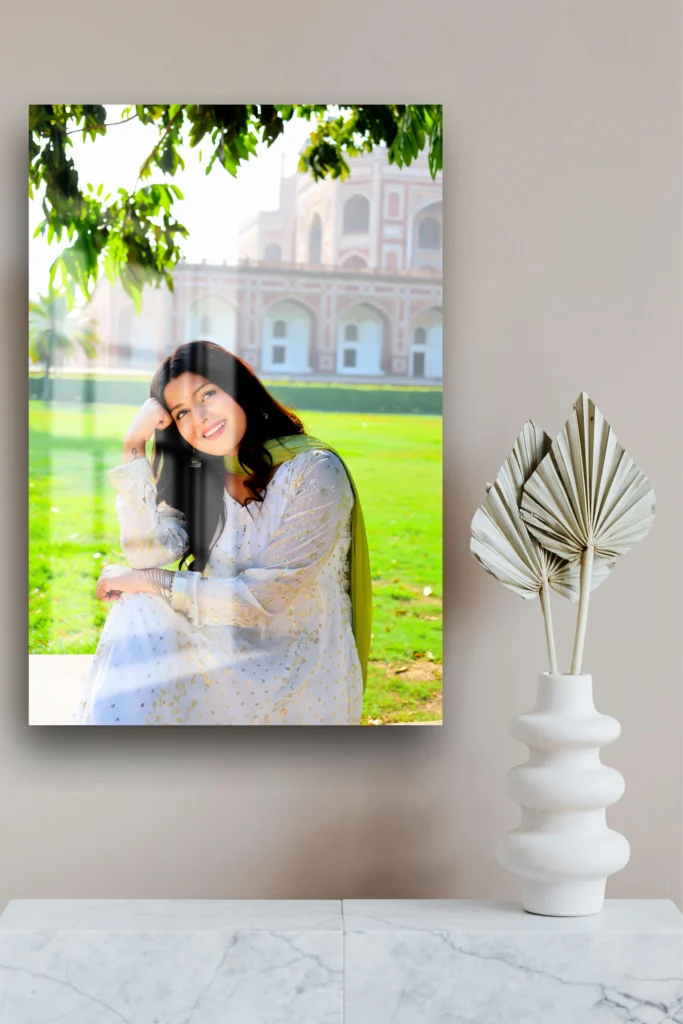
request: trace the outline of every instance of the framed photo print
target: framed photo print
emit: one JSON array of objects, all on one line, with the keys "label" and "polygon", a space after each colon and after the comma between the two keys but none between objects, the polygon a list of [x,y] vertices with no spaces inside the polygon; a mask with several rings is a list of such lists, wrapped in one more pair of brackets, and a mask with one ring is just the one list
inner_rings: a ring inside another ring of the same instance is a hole
[{"label": "framed photo print", "polygon": [[436,724],[442,722],[442,117],[439,105],[66,105],[29,107],[29,425],[30,429],[29,714],[32,725],[141,726],[363,725]]}]

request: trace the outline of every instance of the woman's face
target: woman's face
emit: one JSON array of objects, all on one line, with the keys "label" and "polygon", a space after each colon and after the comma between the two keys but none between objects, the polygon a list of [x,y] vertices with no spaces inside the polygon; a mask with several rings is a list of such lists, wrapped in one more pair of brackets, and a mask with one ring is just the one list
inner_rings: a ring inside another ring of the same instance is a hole
[{"label": "woman's face", "polygon": [[186,372],[168,382],[164,390],[164,401],[182,437],[199,451],[216,456],[236,455],[238,446],[246,431],[247,421],[245,411],[230,395],[201,375]]}]

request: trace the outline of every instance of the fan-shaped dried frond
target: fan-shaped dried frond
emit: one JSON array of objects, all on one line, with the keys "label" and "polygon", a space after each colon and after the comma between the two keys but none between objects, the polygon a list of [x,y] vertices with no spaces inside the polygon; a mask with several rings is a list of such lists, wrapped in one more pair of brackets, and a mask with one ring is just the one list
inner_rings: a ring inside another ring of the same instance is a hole
[{"label": "fan-shaped dried frond", "polygon": [[[520,506],[524,485],[550,450],[551,438],[531,421],[527,421],[517,439],[511,454],[502,467],[493,485],[489,485],[485,499],[473,518],[471,532],[471,551],[485,569],[506,586],[525,599],[535,598],[546,581],[561,595],[573,601],[579,598],[579,570],[555,554],[544,550],[529,532],[520,514]],[[614,564],[603,562],[595,574],[594,586],[598,586],[606,577]]]},{"label": "fan-shaped dried frond", "polygon": [[618,442],[612,429],[587,394],[581,393],[572,414],[546,456],[524,486],[521,504],[521,515],[530,532],[545,549],[580,566],[580,592],[571,673],[580,674],[585,640],[589,600],[599,559],[613,559],[626,552],[647,534],[653,522],[655,509],[654,489],[632,458]]},{"label": "fan-shaped dried frond", "polygon": [[574,411],[549,451],[524,486],[521,504],[521,516],[531,532],[544,548],[570,561],[579,560],[587,547],[592,547],[597,557],[613,559],[627,551],[646,535],[652,525],[655,509],[654,489],[632,458],[617,441],[612,429],[587,395],[583,392],[574,406]]},{"label": "fan-shaped dried frond", "polygon": [[[572,602],[579,600],[580,594],[580,560],[570,563],[549,552],[541,549],[547,559],[557,558],[562,572],[555,577],[549,576],[549,581],[552,588],[558,593]],[[599,558],[595,557],[593,564],[590,585],[590,591],[597,589],[609,576],[615,565],[615,559]]]},{"label": "fan-shaped dried frond", "polygon": [[539,546],[530,535],[519,514],[519,507],[524,483],[550,448],[551,439],[531,421],[527,421],[518,437],[511,454],[501,468],[494,484],[488,485],[485,499],[473,518],[471,530],[471,551],[485,569],[520,596],[527,599],[536,597],[543,583],[543,566],[539,552]]}]

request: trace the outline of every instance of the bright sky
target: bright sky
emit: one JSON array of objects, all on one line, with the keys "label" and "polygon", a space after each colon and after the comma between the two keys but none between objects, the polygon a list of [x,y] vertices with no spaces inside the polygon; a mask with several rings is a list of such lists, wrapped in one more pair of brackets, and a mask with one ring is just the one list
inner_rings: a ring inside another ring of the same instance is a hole
[{"label": "bright sky", "polygon": [[[208,176],[205,172],[212,149],[211,139],[206,137],[195,150],[185,143],[180,151],[186,166],[173,177],[164,174],[158,169],[140,184],[146,185],[161,181],[178,185],[185,198],[174,202],[175,217],[189,230],[189,237],[179,240],[187,260],[191,262],[235,262],[237,255],[237,236],[240,225],[260,210],[276,209],[278,205],[280,176],[287,175],[295,172],[299,152],[312,127],[309,122],[298,119],[286,124],[284,132],[270,148],[260,145],[257,158],[241,165],[235,179],[216,162]],[[81,134],[70,135],[73,145],[69,151],[79,175],[82,186],[104,184],[103,195],[111,191],[113,199],[119,186],[131,190],[136,182],[140,165],[159,139],[159,129],[134,120],[128,123],[112,126],[104,137],[83,142]],[[44,216],[41,206],[43,190],[29,204],[29,289],[31,298],[47,290],[49,267],[61,250],[70,244],[66,234],[48,246],[45,237],[31,238]],[[120,121],[124,107],[119,105],[106,105],[108,122]],[[199,162],[199,151],[203,151],[203,163]]]}]

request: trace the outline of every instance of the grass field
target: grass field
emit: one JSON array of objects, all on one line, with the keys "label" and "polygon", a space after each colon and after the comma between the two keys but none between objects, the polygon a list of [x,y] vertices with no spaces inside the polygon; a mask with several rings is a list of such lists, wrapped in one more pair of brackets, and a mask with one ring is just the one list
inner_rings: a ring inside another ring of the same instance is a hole
[{"label": "grass field", "polygon": [[[441,417],[334,413],[299,411],[307,432],[332,444],[348,464],[360,493],[368,535],[373,581],[373,634],[363,720],[367,724],[441,720],[442,612]],[[129,406],[100,406],[96,409],[30,402],[30,481],[29,650],[40,654],[93,653],[109,608],[94,598],[95,584],[103,564],[122,561],[114,503],[115,493],[106,472],[121,461],[122,440],[133,414]]]}]

